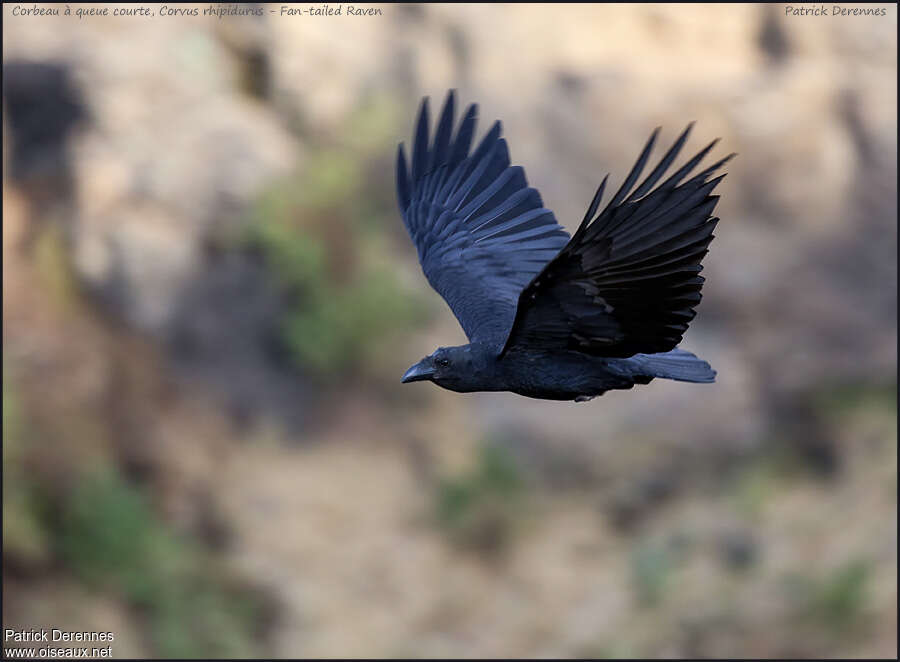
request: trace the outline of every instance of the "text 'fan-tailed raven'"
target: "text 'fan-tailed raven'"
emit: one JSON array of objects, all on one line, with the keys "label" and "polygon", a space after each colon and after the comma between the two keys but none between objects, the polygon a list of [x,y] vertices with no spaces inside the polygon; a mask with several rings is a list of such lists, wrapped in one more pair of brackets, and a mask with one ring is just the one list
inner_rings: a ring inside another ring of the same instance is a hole
[{"label": "text 'fan-tailed raven'", "polygon": [[528,186],[522,166],[512,166],[498,121],[472,151],[478,106],[470,105],[454,134],[455,94],[450,91],[431,140],[428,99],[422,100],[409,165],[401,143],[397,158],[397,194],[402,215],[429,283],[446,300],[471,342],[464,346],[440,348],[405,372],[402,382],[428,380],[456,392],[507,391],[534,398],[583,401],[612,389],[627,389],[657,377],[689,382],[713,382],[716,374],[706,362],[678,347],[701,298],[701,260],[707,252],[718,219],[712,216],[718,197],[711,193],[724,175],[710,178],[732,155],[691,176],[716,140],[662,181],[689,135],[690,125],[637,188],[659,130],[654,131],[624,183],[598,214],[606,182],[605,177],[576,232],[570,237],[543,203],[537,190]]}]

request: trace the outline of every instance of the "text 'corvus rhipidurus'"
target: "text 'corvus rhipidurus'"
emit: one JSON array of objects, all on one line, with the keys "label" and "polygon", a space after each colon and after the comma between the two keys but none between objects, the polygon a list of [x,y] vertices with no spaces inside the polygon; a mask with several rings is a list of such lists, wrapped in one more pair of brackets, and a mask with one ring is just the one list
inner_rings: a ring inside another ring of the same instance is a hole
[{"label": "text 'corvus rhipidurus'", "polygon": [[433,139],[429,139],[428,99],[422,101],[409,166],[401,143],[397,159],[397,193],[403,218],[428,281],[445,299],[463,327],[471,344],[439,349],[409,369],[401,381],[429,380],[454,392],[509,391],[535,398],[582,401],[612,389],[628,389],[658,377],[690,382],[713,382],[716,374],[706,362],[677,347],[701,298],[701,265],[718,219],[711,215],[719,198],[711,193],[724,175],[709,179],[732,155],[688,178],[717,140],[660,183],[684,144],[692,126],[688,126],[648,176],[635,189],[660,129],[655,130],[622,186],[598,215],[606,182],[604,178],[579,228],[571,238],[542,203],[539,192],[528,186],[522,167],[510,165],[508,150],[498,121],[471,153],[478,107],[470,106],[453,136],[455,96],[449,93]]}]

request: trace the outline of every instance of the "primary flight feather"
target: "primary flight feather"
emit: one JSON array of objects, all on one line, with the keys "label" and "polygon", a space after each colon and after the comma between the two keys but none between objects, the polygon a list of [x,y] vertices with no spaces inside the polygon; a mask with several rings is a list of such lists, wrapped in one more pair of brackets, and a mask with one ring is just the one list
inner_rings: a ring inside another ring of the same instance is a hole
[{"label": "primary flight feather", "polygon": [[702,261],[718,219],[712,216],[718,197],[711,193],[723,176],[712,177],[732,155],[691,176],[716,140],[663,181],[689,135],[689,125],[647,177],[638,185],[660,129],[654,131],[624,183],[598,214],[607,179],[603,180],[579,228],[571,238],[543,203],[537,190],[528,186],[522,166],[510,166],[508,149],[498,121],[472,150],[478,106],[470,105],[454,134],[455,94],[450,91],[431,139],[428,98],[421,104],[409,163],[402,144],[398,148],[396,177],[399,206],[428,282],[449,304],[471,343],[465,346],[441,348],[409,369],[402,381],[430,380],[454,392],[509,391],[535,398],[584,401],[612,389],[626,389],[657,377],[693,382],[714,382],[715,372],[695,355],[677,348],[700,300]]}]

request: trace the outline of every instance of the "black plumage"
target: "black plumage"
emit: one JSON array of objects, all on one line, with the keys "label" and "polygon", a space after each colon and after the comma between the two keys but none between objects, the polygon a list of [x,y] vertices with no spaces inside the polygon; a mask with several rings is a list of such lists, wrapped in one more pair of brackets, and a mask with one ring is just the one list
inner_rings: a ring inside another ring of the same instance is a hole
[{"label": "black plumage", "polygon": [[497,121],[471,153],[478,107],[469,106],[454,136],[455,94],[449,93],[432,140],[429,136],[429,105],[424,99],[419,113],[409,169],[402,143],[397,156],[397,192],[401,212],[427,279],[450,306],[470,340],[469,346],[441,348],[404,374],[404,382],[427,379],[455,391],[507,390],[533,397],[581,400],[658,377],[708,383],[716,376],[708,364],[677,347],[694,316],[703,281],[699,273],[718,219],[712,216],[718,197],[711,193],[725,175],[710,178],[731,156],[694,175],[690,175],[715,144],[715,140],[660,184],[688,138],[690,124],[647,177],[638,185],[659,132],[654,131],[624,183],[598,215],[607,179],[602,182],[579,228],[572,237],[560,226],[535,189],[528,186],[522,167],[510,165],[507,145]]}]

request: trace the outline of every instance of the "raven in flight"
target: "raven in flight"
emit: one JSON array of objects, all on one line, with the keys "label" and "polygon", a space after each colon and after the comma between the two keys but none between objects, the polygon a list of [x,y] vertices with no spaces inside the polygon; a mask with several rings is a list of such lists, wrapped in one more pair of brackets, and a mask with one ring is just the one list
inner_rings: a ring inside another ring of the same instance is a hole
[{"label": "raven in flight", "polygon": [[718,141],[714,141],[659,185],[690,133],[690,124],[651,172],[635,189],[660,129],[654,131],[624,183],[598,215],[607,178],[602,181],[578,230],[571,237],[543,205],[539,191],[528,186],[522,166],[512,166],[498,120],[471,153],[478,106],[471,104],[453,135],[455,95],[449,92],[432,141],[429,137],[429,109],[426,97],[419,112],[409,169],[402,142],[398,149],[396,178],[399,206],[428,282],[447,301],[470,341],[468,345],[440,348],[410,368],[401,379],[404,383],[426,379],[456,392],[507,391],[534,398],[584,401],[613,389],[628,389],[657,377],[689,382],[713,383],[716,374],[707,363],[677,347],[695,314],[703,279],[699,274],[718,219],[712,215],[719,197],[710,194],[725,174],[709,179],[733,154],[693,176],[689,175]]}]

